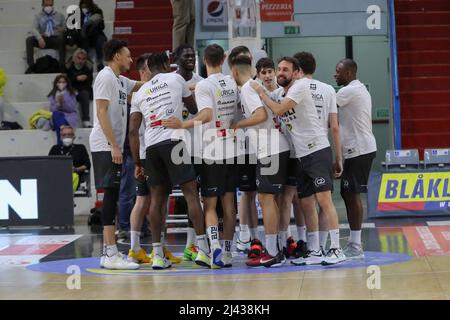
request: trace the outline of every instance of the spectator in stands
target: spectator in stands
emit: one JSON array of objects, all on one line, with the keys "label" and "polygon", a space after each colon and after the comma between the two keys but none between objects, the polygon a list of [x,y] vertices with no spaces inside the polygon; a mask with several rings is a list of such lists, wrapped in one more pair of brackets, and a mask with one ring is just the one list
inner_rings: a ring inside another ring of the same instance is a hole
[{"label": "spectator in stands", "polygon": [[60,139],[62,142],[55,145],[51,148],[49,152],[49,156],[71,156],[73,161],[72,171],[73,173],[73,191],[77,190],[79,186],[79,183],[84,181],[83,175],[85,171],[90,169],[91,165],[88,153],[85,146],[82,144],[74,144],[75,135],[74,128],[65,124],[60,127]]},{"label": "spectator in stands", "polygon": [[6,74],[4,70],[5,69],[0,68],[0,127],[3,125],[1,124],[4,119],[4,97],[3,99],[4,93],[4,87],[6,84]]},{"label": "spectator in stands", "polygon": [[34,66],[34,48],[37,47],[41,49],[47,49],[49,48],[58,50],[59,54],[59,62],[62,69],[64,67],[65,57],[65,42],[64,38],[65,20],[65,16],[54,9],[54,0],[42,0],[42,11],[35,16],[33,24],[32,36],[28,37],[26,40],[26,48],[27,62],[29,67]]},{"label": "spectator in stands", "polygon": [[81,110],[81,117],[83,125],[86,128],[91,127],[90,120],[90,102],[93,97],[92,91],[93,75],[93,65],[88,59],[88,54],[84,49],[78,48],[66,65],[67,75],[73,87],[77,92],[77,100],[80,104]]},{"label": "spectator in stands", "polygon": [[173,28],[172,32],[173,46],[174,51],[179,45],[184,44],[189,44],[195,48],[194,38],[195,28],[195,0],[171,0],[172,7],[173,11]]},{"label": "spectator in stands", "polygon": [[79,5],[81,11],[81,30],[79,47],[83,48],[88,53],[90,48],[95,48],[96,53],[97,72],[104,68],[103,61],[103,47],[107,39],[103,31],[105,27],[104,21],[103,12],[92,0],[80,0]]},{"label": "spectator in stands", "polygon": [[61,125],[69,125],[74,128],[77,126],[77,109],[76,94],[68,78],[65,74],[61,74],[56,76],[53,84],[53,88],[47,96],[50,102],[50,110],[52,113],[52,117],[53,127],[56,132],[58,143],[59,145],[61,142],[59,129]]}]

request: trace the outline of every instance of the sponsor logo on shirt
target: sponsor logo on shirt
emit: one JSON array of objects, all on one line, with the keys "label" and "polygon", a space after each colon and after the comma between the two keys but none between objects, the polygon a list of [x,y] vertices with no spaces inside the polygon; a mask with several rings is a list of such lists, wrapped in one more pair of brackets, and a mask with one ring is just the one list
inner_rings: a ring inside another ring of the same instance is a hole
[{"label": "sponsor logo on shirt", "polygon": [[217,89],[215,93],[217,99],[223,98],[231,96],[235,94],[235,91],[232,89],[222,89],[224,90]]},{"label": "sponsor logo on shirt", "polygon": [[146,91],[145,89],[145,94],[149,95],[149,96],[158,92],[162,90],[167,88],[168,86],[168,84],[164,82],[160,84],[147,89]]},{"label": "sponsor logo on shirt", "polygon": [[316,84],[311,83],[310,86],[310,90],[316,90],[317,89]]}]

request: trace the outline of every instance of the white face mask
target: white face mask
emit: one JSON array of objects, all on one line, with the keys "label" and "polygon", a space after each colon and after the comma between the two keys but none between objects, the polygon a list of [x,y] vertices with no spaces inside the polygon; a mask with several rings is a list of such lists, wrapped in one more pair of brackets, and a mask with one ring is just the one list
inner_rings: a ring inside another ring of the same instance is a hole
[{"label": "white face mask", "polygon": [[63,145],[67,147],[72,145],[73,143],[73,138],[63,138],[62,141]]},{"label": "white face mask", "polygon": [[50,14],[53,10],[53,6],[45,6],[43,10],[48,14]]},{"label": "white face mask", "polygon": [[89,13],[89,9],[87,8],[82,8],[82,11],[84,15],[87,15]]},{"label": "white face mask", "polygon": [[61,83],[57,83],[57,88],[58,86],[59,91],[63,91],[66,87],[67,85],[64,83],[65,84]]}]

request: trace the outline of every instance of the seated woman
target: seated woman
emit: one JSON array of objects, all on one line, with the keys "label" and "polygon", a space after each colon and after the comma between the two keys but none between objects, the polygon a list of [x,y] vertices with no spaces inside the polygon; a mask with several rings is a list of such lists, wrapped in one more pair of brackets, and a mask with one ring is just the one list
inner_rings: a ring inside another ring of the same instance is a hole
[{"label": "seated woman", "polygon": [[53,127],[56,132],[57,139],[57,143],[61,145],[60,130],[61,125],[69,125],[74,128],[77,127],[77,121],[78,117],[77,112],[77,107],[76,94],[71,85],[69,80],[65,74],[61,74],[55,77],[52,89],[48,95],[48,97],[50,104],[50,110],[52,113],[52,117]]}]

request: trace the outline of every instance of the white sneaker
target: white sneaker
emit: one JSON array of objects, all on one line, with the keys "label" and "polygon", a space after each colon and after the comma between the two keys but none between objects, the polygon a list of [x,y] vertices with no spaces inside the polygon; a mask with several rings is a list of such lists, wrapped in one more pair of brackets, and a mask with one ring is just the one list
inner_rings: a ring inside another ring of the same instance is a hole
[{"label": "white sneaker", "polygon": [[222,259],[223,254],[221,248],[216,248],[214,249],[213,249],[210,255],[211,263],[211,269],[219,269],[224,267],[224,265]]},{"label": "white sneaker", "polygon": [[250,250],[251,245],[251,241],[250,239],[247,241],[242,241],[238,236],[238,238],[236,242],[236,247],[238,252],[246,252]]},{"label": "white sneaker", "polygon": [[364,259],[365,257],[364,252],[361,245],[357,244],[358,243],[349,242],[343,250],[344,255],[350,260],[355,259]]},{"label": "white sneaker", "polygon": [[230,252],[224,252],[222,256],[222,261],[224,265],[225,268],[230,267],[232,267],[232,259],[233,261],[232,253]]},{"label": "white sneaker", "polygon": [[105,259],[105,255],[102,255],[100,259],[100,268],[104,268]]},{"label": "white sneaker", "polygon": [[172,265],[171,261],[170,260],[155,254],[152,259],[153,263],[152,264],[152,269],[157,270],[166,269],[171,267]]},{"label": "white sneaker", "polygon": [[322,265],[333,265],[342,262],[346,260],[346,257],[341,248],[330,248],[327,253],[322,263]]},{"label": "white sneaker", "polygon": [[201,266],[210,268],[211,266],[211,261],[209,256],[200,249],[199,248],[195,262],[196,264]]},{"label": "white sneaker", "polygon": [[324,257],[321,251],[322,250],[316,251],[314,251],[308,250],[305,256],[299,258],[291,261],[292,264],[297,265],[314,265],[321,264],[324,259]]},{"label": "white sneaker", "polygon": [[139,268],[139,265],[133,262],[127,261],[126,257],[122,254],[119,252],[111,257],[107,256],[106,255],[103,264],[104,268],[108,269],[117,270],[134,270]]}]

